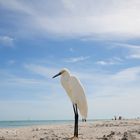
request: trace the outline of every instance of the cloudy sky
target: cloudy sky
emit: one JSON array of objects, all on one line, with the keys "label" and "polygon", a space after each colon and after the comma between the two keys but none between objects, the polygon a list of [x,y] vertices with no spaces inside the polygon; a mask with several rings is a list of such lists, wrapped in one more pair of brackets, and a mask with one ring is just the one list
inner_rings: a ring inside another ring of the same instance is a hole
[{"label": "cloudy sky", "polygon": [[59,78],[55,79],[50,78],[64,67],[68,68],[69,70],[81,80],[85,88],[85,93],[87,97],[89,109],[88,118],[92,119],[111,118],[115,115],[121,115],[128,118],[140,116],[140,101],[139,103],[140,95],[140,0],[91,0],[36,0],[0,0],[0,113],[0,120],[47,119],[73,119],[73,112],[71,103],[69,99],[60,84]]}]

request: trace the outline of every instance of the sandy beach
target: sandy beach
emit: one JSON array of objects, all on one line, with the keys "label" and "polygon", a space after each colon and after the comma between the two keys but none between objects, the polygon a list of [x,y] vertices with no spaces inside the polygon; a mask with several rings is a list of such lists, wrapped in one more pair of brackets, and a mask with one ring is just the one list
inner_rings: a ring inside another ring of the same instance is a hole
[{"label": "sandy beach", "polygon": [[[97,121],[82,123],[80,121],[79,126],[79,140],[140,140],[140,120],[110,120],[106,121]],[[36,126],[32,126],[13,128],[0,128],[0,140],[66,140],[73,136],[73,124],[63,124],[59,125],[48,125]]]}]

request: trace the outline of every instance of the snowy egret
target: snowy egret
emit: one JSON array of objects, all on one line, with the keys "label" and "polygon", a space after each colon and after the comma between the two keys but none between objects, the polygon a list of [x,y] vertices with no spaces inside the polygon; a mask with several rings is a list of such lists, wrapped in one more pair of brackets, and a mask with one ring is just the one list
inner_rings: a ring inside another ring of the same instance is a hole
[{"label": "snowy egret", "polygon": [[52,77],[53,78],[57,77],[57,76],[61,75],[61,83],[63,87],[67,93],[69,97],[70,98],[73,105],[73,108],[75,116],[74,133],[74,137],[71,138],[75,139],[73,138],[78,138],[78,108],[79,110],[79,111],[82,117],[82,121],[86,121],[88,108],[87,103],[86,97],[84,91],[84,89],[81,83],[75,76],[71,75],[68,69],[62,69],[59,73]]}]

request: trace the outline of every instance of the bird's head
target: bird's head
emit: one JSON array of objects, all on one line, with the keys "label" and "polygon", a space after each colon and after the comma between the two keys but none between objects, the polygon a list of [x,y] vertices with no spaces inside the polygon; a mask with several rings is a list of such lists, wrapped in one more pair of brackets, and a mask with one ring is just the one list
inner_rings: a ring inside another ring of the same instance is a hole
[{"label": "bird's head", "polygon": [[57,77],[58,76],[62,75],[67,72],[68,74],[68,69],[64,68],[60,71],[60,72],[52,77],[53,78]]}]

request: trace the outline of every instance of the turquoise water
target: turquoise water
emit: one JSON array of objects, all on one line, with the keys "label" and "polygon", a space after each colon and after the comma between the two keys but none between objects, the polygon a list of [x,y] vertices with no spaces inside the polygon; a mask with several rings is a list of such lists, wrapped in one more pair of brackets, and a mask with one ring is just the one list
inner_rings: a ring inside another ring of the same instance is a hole
[{"label": "turquoise water", "polygon": [[28,126],[39,125],[43,125],[58,124],[73,123],[73,121],[71,120],[26,120],[22,121],[0,121],[0,128],[4,128],[17,127]]}]

